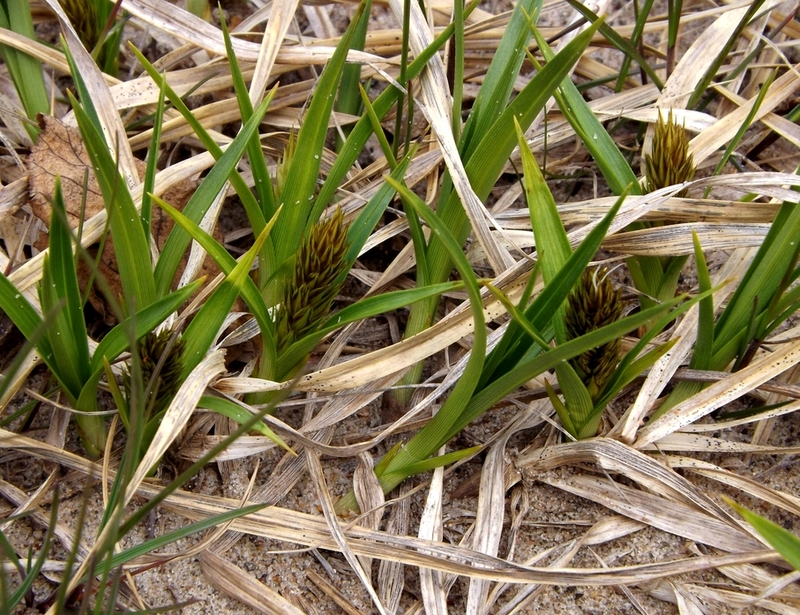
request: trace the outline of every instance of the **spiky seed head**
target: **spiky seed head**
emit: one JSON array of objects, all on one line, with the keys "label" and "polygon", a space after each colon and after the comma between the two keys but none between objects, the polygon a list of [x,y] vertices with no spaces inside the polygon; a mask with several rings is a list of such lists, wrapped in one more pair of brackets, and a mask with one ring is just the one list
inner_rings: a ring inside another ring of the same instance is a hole
[{"label": "spiky seed head", "polygon": [[[152,331],[141,340],[138,346],[144,389],[150,388],[150,395],[146,401],[145,408],[152,408],[151,415],[156,414],[165,408],[174,396],[181,384],[180,377],[184,366],[183,357],[184,341],[179,338],[170,343],[173,334],[173,330],[165,329],[158,332]],[[131,387],[130,374],[126,369],[123,373],[123,384],[129,400]],[[156,375],[156,368],[164,353],[167,353],[161,368]],[[158,380],[151,385],[151,381],[155,375]]]},{"label": "spiky seed head", "polygon": [[99,23],[95,3],[93,0],[58,0],[79,36],[86,49],[91,52],[99,41],[101,34],[101,27]]},{"label": "spiky seed head", "polygon": [[[624,307],[621,296],[621,290],[615,289],[607,274],[607,268],[584,271],[579,282],[569,297],[565,317],[567,333],[571,340],[619,320],[622,315]],[[596,401],[618,364],[621,344],[621,340],[617,339],[585,352],[570,361],[586,386],[593,400]]]},{"label": "spiky seed head", "polygon": [[277,161],[276,176],[274,184],[274,195],[276,200],[280,200],[280,195],[282,195],[295,153],[296,143],[296,135],[294,130],[290,130],[287,144],[281,157]]},{"label": "spiky seed head", "polygon": [[349,245],[347,239],[347,229],[341,209],[337,208],[332,216],[315,224],[302,243],[296,259],[292,283],[284,285],[283,302],[277,311],[275,334],[278,345],[279,352],[318,328],[327,317],[333,300],[340,290],[347,269],[345,258]]},{"label": "spiky seed head", "polygon": [[[655,128],[655,132],[652,145],[652,153],[645,155],[647,187],[649,192],[669,186],[693,180],[695,176],[696,169],[692,155],[689,151],[689,139],[685,129],[675,123],[671,109],[665,121],[660,113]],[[685,196],[685,191],[681,191],[677,196]]]}]

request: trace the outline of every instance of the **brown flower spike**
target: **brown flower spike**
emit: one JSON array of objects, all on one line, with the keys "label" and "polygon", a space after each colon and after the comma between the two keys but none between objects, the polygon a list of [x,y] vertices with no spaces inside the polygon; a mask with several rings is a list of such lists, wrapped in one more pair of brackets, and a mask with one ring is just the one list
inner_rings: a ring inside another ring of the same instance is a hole
[{"label": "brown flower spike", "polygon": [[[183,358],[183,339],[177,339],[170,346],[169,342],[173,334],[172,330],[167,329],[157,332],[153,331],[147,334],[139,343],[138,347],[141,364],[142,377],[145,390],[150,386],[150,391],[145,407],[150,410],[149,416],[153,416],[164,410],[171,401],[181,384],[180,377],[184,367]],[[129,400],[131,395],[130,373],[123,371],[123,384]],[[158,364],[165,352],[167,353],[160,371],[157,375],[158,381],[151,383]]]},{"label": "brown flower spike", "polygon": [[[695,176],[696,169],[692,155],[689,151],[689,139],[684,128],[676,124],[670,109],[666,122],[660,114],[655,127],[655,132],[652,145],[652,154],[645,155],[647,187],[648,193],[669,186],[693,180]],[[685,190],[675,196],[685,196]]]},{"label": "brown flower spike", "polygon": [[344,273],[347,269],[345,258],[348,247],[347,230],[341,209],[337,209],[332,216],[315,224],[302,244],[297,256],[292,282],[285,285],[281,305],[277,312],[275,332],[279,353],[318,328],[327,317],[333,300],[338,293],[344,280]]},{"label": "brown flower spike", "polygon": [[[622,315],[624,306],[621,297],[621,290],[615,289],[608,277],[606,268],[597,268],[592,271],[588,270],[584,271],[578,284],[569,297],[565,317],[566,329],[571,340],[619,320]],[[621,342],[619,338],[579,355],[570,361],[573,367],[581,378],[593,401],[597,401],[606,384],[616,368],[619,361]]]}]

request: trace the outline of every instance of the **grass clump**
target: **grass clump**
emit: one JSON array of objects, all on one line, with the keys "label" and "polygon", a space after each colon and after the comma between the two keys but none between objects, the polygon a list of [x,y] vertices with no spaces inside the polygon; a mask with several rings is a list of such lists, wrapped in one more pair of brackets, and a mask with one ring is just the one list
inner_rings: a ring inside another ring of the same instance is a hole
[{"label": "grass clump", "polygon": [[[299,610],[280,593],[311,580],[321,588],[313,600],[376,604],[376,611],[523,612],[552,586],[623,586],[639,600],[756,605],[779,612],[799,606],[758,534],[719,504],[718,489],[777,505],[783,523],[798,511],[795,502],[748,472],[757,466],[793,481],[768,459],[797,449],[786,423],[798,407],[794,376],[800,355],[795,319],[800,300],[797,151],[794,52],[800,33],[792,16],[760,1],[746,7],[668,4],[666,17],[653,14],[653,2],[623,4],[618,15],[597,15],[576,1],[557,28],[539,19],[550,5],[522,0],[507,15],[475,2],[448,7],[402,3],[304,6],[298,32],[288,4],[274,3],[268,14],[243,3],[225,3],[212,21],[207,1],[184,8],[162,2],[156,17],[141,4],[74,0],[61,4],[77,35],[38,3],[0,1],[1,53],[8,76],[0,107],[3,158],[19,167],[0,166],[0,307],[26,340],[0,380],[2,475],[0,615],[24,603],[41,611],[150,612],[164,607],[135,597],[142,571],[181,557],[200,561],[199,581],[259,609]],[[43,112],[72,127],[84,181],[54,179],[47,236],[26,215],[25,164]],[[581,564],[583,545],[622,541],[643,526],[693,545],[691,553],[661,553],[624,567]],[[298,547],[337,549],[363,586],[348,593],[315,576]],[[562,543],[546,529],[566,501],[580,517],[599,520]],[[58,481],[84,485],[84,515],[70,539]],[[280,582],[261,570],[264,539],[294,550]],[[56,388],[17,411],[9,402],[21,397],[39,363]],[[85,270],[116,323],[101,326],[89,303]],[[796,547],[774,528],[748,517],[792,563]],[[46,536],[39,550],[20,550],[22,518]],[[535,509],[544,528],[535,545],[520,531]],[[33,457],[46,461],[40,476],[14,475],[15,462],[34,467]],[[405,592],[406,566],[420,568],[420,592]],[[550,548],[561,559],[553,569],[531,566]],[[360,508],[367,514],[346,527],[337,516]],[[147,523],[158,517],[181,529],[161,532]],[[253,571],[224,562],[241,551]],[[45,22],[63,26],[63,39],[49,38]],[[379,559],[381,585],[372,587],[372,559]],[[447,594],[455,577],[465,578],[465,592]],[[385,29],[376,18],[388,10],[397,21]],[[190,547],[176,541],[212,528]],[[141,47],[119,49],[122,32]],[[55,569],[64,579],[48,587]]]}]

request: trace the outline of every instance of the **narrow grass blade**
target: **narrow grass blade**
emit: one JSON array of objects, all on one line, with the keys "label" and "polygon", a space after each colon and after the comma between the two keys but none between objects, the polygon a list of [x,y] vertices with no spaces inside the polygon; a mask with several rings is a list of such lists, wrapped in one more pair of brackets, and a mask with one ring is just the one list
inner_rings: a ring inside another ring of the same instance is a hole
[{"label": "narrow grass blade", "polygon": [[422,430],[402,449],[392,459],[385,470],[387,474],[403,474],[409,465],[425,460],[449,440],[455,425],[461,424],[462,413],[475,391],[484,362],[486,347],[486,332],[479,287],[475,276],[458,243],[442,220],[418,197],[405,186],[396,183],[390,178],[386,178],[400,193],[406,206],[410,207],[428,223],[450,252],[454,262],[466,286],[474,319],[474,341],[470,356],[462,376],[440,410]]},{"label": "narrow grass blade", "polygon": [[133,301],[137,308],[148,307],[156,298],[156,288],[150,256],[149,241],[141,223],[141,217],[134,204],[126,183],[120,175],[117,164],[112,158],[96,125],[85,110],[69,93],[70,98],[81,133],[92,163],[107,208],[110,228],[122,286],[126,301]]},{"label": "narrow grass blade", "polygon": [[[228,417],[241,425],[247,423],[253,414],[238,404],[230,400],[224,398],[208,396],[204,396],[200,400],[197,407],[208,409]],[[296,454],[289,446],[262,421],[260,421],[254,424],[251,429],[270,439],[276,444],[288,452]]]},{"label": "narrow grass blade", "polygon": [[[572,250],[553,197],[541,172],[528,146],[521,128],[515,119],[515,127],[520,149],[520,153],[524,176],[524,185],[531,223],[534,234],[539,262],[545,284],[550,284],[557,276],[572,254]],[[553,312],[553,325],[558,343],[566,342],[567,337],[564,319],[564,304]]]},{"label": "narrow grass blade", "polygon": [[[207,151],[218,161],[223,157],[223,151],[195,117],[182,98],[166,83],[166,79],[155,68],[136,48],[131,45],[131,49],[150,77],[164,89],[167,97],[193,130]],[[240,199],[244,208],[250,223],[257,235],[266,223],[261,207],[242,177],[237,171],[234,165],[228,178]],[[274,96],[275,88],[268,95],[264,102],[268,105]],[[161,258],[164,259],[163,252]],[[199,222],[200,218],[195,221]]]},{"label": "narrow grass blade", "polygon": [[[627,189],[633,194],[641,194],[641,189],[637,178],[627,161],[600,121],[595,116],[571,79],[566,77],[555,94],[558,104],[564,115],[594,159],[613,194],[618,195]],[[535,26],[533,32],[541,51],[548,62],[556,56]]]},{"label": "narrow grass blade", "polygon": [[[134,338],[139,339],[154,329],[183,304],[202,286],[204,280],[197,280],[157,301],[150,306],[136,313],[134,319],[135,323]],[[129,318],[114,327],[101,341],[95,349],[90,366],[92,374],[102,368],[104,359],[110,361],[114,360],[129,347],[128,331],[133,319]]]},{"label": "narrow grass blade", "polygon": [[[367,141],[373,132],[370,118],[364,114],[359,121],[353,127],[335,162],[318,193],[314,210],[311,217],[318,211],[323,211],[331,201],[346,175],[352,168]],[[414,79],[422,71],[433,54],[437,53],[453,35],[455,26],[452,22],[436,37],[431,45],[408,65],[406,79]],[[397,89],[390,87],[380,94],[373,104],[374,113],[382,119],[396,101],[397,97]],[[465,11],[465,19],[478,6],[479,0],[472,0]]]},{"label": "narrow grass blade", "polygon": [[[236,259],[210,235],[204,231],[200,227],[181,212],[172,207],[158,197],[153,198],[163,210],[196,241],[201,245],[225,274],[229,276],[237,265]],[[242,297],[258,322],[262,335],[268,340],[272,340],[272,320],[262,296],[252,279],[248,278],[244,281],[241,291]]]},{"label": "narrow grass blade", "polygon": [[[361,74],[361,66],[357,64],[346,64],[343,70],[338,94],[335,107],[338,112],[359,116],[361,108],[361,86],[360,82]],[[351,49],[363,51],[369,23],[371,4],[371,0],[366,0],[365,8],[355,29],[350,44]],[[340,150],[343,143],[339,134],[337,134],[337,150]],[[345,138],[350,131],[346,126],[343,130]]]},{"label": "narrow grass blade", "polygon": [[[491,127],[506,108],[516,79],[526,54],[527,46],[531,36],[530,24],[541,12],[542,0],[526,0],[516,4],[499,44],[493,55],[491,63],[484,76],[480,90],[474,102],[460,142],[460,150],[465,160],[470,159],[479,142],[492,132]],[[527,127],[527,122],[519,121]]]},{"label": "narrow grass blade", "polygon": [[446,282],[441,284],[406,290],[386,293],[377,296],[365,298],[339,311],[324,324],[321,329],[296,342],[282,353],[278,368],[278,380],[283,379],[283,375],[292,367],[296,365],[313,350],[316,345],[326,336],[350,323],[359,321],[405,307],[419,301],[448,292],[463,289],[463,282]]},{"label": "narrow grass blade", "polygon": [[[754,0],[750,5],[737,26],[731,34],[713,62],[709,66],[702,78],[699,82],[687,104],[687,108],[692,108],[696,106],[703,95],[707,92],[712,81],[718,73],[720,68],[728,58],[731,50],[735,44],[743,30],[758,12],[763,4],[764,0]],[[572,3],[576,0],[567,0]]]},{"label": "narrow grass blade", "polygon": [[[352,266],[372,232],[394,196],[395,190],[391,185],[384,183],[364,207],[357,218],[348,226],[348,238],[349,246],[346,257],[347,262]],[[397,182],[402,179],[417,148],[413,148],[404,158],[400,164],[392,171],[391,175]]]},{"label": "narrow grass blade", "polygon": [[[237,165],[247,146],[249,139],[257,129],[271,99],[268,97],[259,107],[216,163],[184,208],[182,214],[197,225]],[[190,234],[177,224],[165,244],[155,270],[155,274],[159,296],[165,296],[169,291],[180,261],[190,242]]]},{"label": "narrow grass blade", "polygon": [[[7,45],[0,45],[0,52],[28,118],[31,122],[26,123],[25,126],[32,140],[35,140],[39,132],[38,126],[34,121],[38,113],[49,114],[50,103],[42,72],[42,65],[35,58]],[[36,41],[29,0],[3,0],[0,4],[0,26]]]},{"label": "narrow grass blade", "polygon": [[214,292],[201,308],[187,328],[183,337],[185,341],[184,354],[184,367],[182,378],[186,378],[194,368],[202,361],[218,334],[220,327],[230,311],[231,306],[239,295],[245,283],[249,279],[249,272],[255,258],[273,227],[277,217],[273,217],[252,246],[237,264],[222,284]]},{"label": "narrow grass blade", "polygon": [[276,267],[295,254],[300,246],[301,239],[319,217],[321,210],[315,211],[316,217],[311,215],[314,209],[314,200],[322,153],[335,98],[350,45],[365,7],[361,4],[316,85],[314,94],[297,137],[297,151],[303,155],[295,156],[289,169],[283,193],[279,200],[288,206],[278,221],[274,240]]},{"label": "narrow grass blade", "polygon": [[[247,148],[247,154],[264,222],[272,217],[276,210],[272,183],[258,132],[256,130],[250,138]],[[221,24],[236,97],[242,117],[242,121],[246,122],[254,113],[252,102],[235,53],[232,44],[226,22],[222,19]],[[263,230],[263,224],[253,228],[256,236]]]},{"label": "narrow grass blade", "polygon": [[[642,70],[647,74],[659,90],[663,89],[664,84],[655,72],[637,50],[633,47],[611,27],[603,23],[600,27],[600,33],[610,42],[626,56],[637,62]],[[598,24],[601,18],[590,9],[578,0],[567,0],[571,7],[586,18],[594,25]]]},{"label": "narrow grass blade", "polygon": [[152,200],[151,195],[154,189],[155,177],[158,170],[157,165],[159,156],[161,136],[165,107],[165,89],[166,79],[162,76],[160,84],[158,101],[153,119],[153,132],[146,160],[147,164],[142,188],[141,217],[145,235],[149,237],[151,226]]},{"label": "narrow grass blade", "polygon": [[737,504],[723,495],[726,502],[738,512],[743,518],[748,523],[777,551],[797,570],[800,570],[800,538],[777,524],[762,517]]},{"label": "narrow grass blade", "polygon": [[88,343],[83,314],[82,301],[77,279],[71,233],[66,223],[66,216],[60,182],[56,182],[50,237],[50,250],[45,259],[39,293],[43,311],[47,313],[55,311],[55,320],[46,334],[52,354],[49,363],[66,394],[73,403],[77,400],[84,382],[90,377]]}]

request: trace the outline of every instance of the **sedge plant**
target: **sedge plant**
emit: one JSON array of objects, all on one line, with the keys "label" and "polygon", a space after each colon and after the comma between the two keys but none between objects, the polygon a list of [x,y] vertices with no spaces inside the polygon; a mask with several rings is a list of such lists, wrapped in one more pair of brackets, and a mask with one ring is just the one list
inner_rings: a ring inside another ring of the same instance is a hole
[{"label": "sedge plant", "polygon": [[[551,369],[556,369],[560,377],[569,361],[596,348],[616,341],[623,335],[644,323],[660,317],[663,326],[684,312],[698,300],[682,297],[605,324],[573,339],[559,338],[555,332],[559,326],[566,329],[563,317],[564,306],[606,234],[622,202],[622,197],[573,252],[566,243],[563,261],[559,263],[555,257],[545,262],[542,253],[536,269],[553,268],[545,276],[545,286],[539,294],[532,296],[537,276],[534,271],[519,303],[515,305],[498,289],[483,282],[507,309],[512,319],[499,343],[485,356],[486,332],[479,281],[462,251],[459,243],[441,217],[405,186],[396,184],[406,206],[423,220],[447,247],[468,293],[475,326],[473,347],[463,374],[435,416],[405,444],[394,448],[374,468],[383,490],[388,492],[407,478],[454,461],[474,451],[470,449],[433,457],[436,452],[465,427],[518,387]],[[610,399],[666,351],[661,347],[639,356],[649,339],[626,355],[602,390],[600,401],[588,407],[571,405],[558,411],[565,427],[575,438],[594,435],[603,408]],[[549,226],[562,225],[550,195],[549,201],[535,198],[529,200],[532,216]],[[525,168],[530,174],[525,184],[536,190],[547,190],[529,151]],[[357,507],[352,492],[338,503],[338,510],[345,511]],[[566,235],[561,226],[561,232],[551,234],[553,241],[566,242]],[[519,130],[520,145],[526,150],[524,138]],[[554,338],[560,342],[554,348],[549,344]],[[576,375],[573,380],[585,388]]]}]

